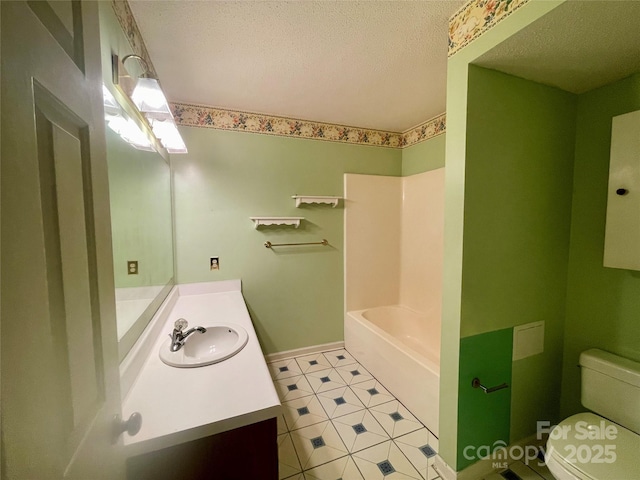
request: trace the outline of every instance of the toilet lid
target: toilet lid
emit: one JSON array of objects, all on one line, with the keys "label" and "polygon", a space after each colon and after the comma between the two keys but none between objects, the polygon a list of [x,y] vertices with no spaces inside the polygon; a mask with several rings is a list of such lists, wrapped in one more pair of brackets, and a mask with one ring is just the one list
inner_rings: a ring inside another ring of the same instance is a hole
[{"label": "toilet lid", "polygon": [[627,480],[640,479],[640,435],[592,413],[581,413],[566,419],[554,428],[547,443],[547,450],[546,454],[550,461],[550,470],[554,464],[562,467],[564,471],[580,479]]}]

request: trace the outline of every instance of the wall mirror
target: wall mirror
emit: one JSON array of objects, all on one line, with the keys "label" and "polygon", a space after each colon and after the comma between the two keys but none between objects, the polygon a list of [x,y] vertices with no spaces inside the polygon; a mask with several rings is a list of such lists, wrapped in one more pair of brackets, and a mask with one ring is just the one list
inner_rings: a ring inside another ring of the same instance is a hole
[{"label": "wall mirror", "polygon": [[[174,284],[174,266],[171,175],[168,156],[164,150],[157,151],[153,148],[142,149],[133,146],[133,142],[125,140],[126,136],[112,123],[114,119],[107,116],[106,139],[111,215],[117,326],[120,361],[124,358],[168,294]],[[125,112],[127,108],[114,106],[122,117],[125,124],[132,121]],[[105,111],[107,107],[108,90],[105,94]]]}]

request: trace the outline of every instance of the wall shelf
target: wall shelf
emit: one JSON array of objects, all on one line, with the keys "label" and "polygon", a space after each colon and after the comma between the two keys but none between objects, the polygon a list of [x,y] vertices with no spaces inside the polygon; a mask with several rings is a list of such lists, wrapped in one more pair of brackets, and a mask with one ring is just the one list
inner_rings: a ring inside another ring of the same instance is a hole
[{"label": "wall shelf", "polygon": [[254,223],[254,228],[258,228],[259,226],[282,225],[286,225],[293,226],[298,229],[301,221],[305,217],[249,217]]},{"label": "wall shelf", "polygon": [[325,196],[303,195],[295,195],[291,197],[296,200],[296,207],[300,207],[301,204],[311,204],[315,203],[320,204],[330,204],[334,208],[337,206],[339,201],[343,197],[335,196]]}]

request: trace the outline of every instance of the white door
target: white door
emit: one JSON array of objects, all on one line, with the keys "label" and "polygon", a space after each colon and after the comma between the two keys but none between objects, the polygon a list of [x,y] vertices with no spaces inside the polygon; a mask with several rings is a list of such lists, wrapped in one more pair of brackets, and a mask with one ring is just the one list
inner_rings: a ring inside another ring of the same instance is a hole
[{"label": "white door", "polygon": [[1,273],[2,457],[3,477],[10,479],[124,479],[122,447],[112,440],[112,417],[121,412],[110,235],[109,206],[102,105],[98,10],[97,2],[59,1],[1,2],[2,117],[1,122]]}]

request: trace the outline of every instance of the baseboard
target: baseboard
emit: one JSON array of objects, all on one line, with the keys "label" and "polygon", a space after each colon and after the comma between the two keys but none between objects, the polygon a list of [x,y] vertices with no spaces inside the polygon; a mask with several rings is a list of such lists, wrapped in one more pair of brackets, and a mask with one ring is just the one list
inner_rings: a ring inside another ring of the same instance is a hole
[{"label": "baseboard", "polygon": [[442,458],[438,453],[435,458],[434,464],[434,468],[443,480],[457,480],[457,475],[456,471],[449,466]]},{"label": "baseboard", "polygon": [[457,473],[456,480],[474,480],[481,479],[488,476],[496,470],[492,465],[493,460],[489,459],[481,459]]},{"label": "baseboard", "polygon": [[312,346],[269,354],[265,355],[265,359],[267,363],[299,356],[344,348],[344,341],[339,341],[318,345]]},{"label": "baseboard", "polygon": [[[501,471],[505,469],[507,465],[522,459],[512,457],[513,447],[539,446],[544,445],[545,440],[537,439],[536,434],[518,441],[506,447],[496,449],[490,457],[479,460],[461,471],[457,472],[450,466],[438,455],[435,458],[434,468],[439,474],[443,480],[475,480],[483,478],[496,471]],[[522,452],[519,448],[516,452]],[[496,468],[499,463],[500,467]]]},{"label": "baseboard", "polygon": [[476,480],[481,479],[491,474],[494,470],[491,461],[484,460],[480,460],[461,471],[457,472],[451,467],[438,455],[435,457],[434,468],[443,480]]}]

